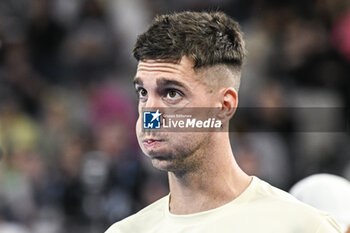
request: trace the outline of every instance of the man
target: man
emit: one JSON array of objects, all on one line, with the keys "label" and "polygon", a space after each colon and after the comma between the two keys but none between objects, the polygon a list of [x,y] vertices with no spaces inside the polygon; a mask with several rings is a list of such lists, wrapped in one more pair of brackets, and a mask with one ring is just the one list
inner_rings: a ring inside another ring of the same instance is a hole
[{"label": "man", "polygon": [[224,124],[230,120],[238,103],[238,92],[241,69],[245,53],[242,35],[238,24],[223,13],[218,12],[212,13],[183,12],[156,17],[149,29],[139,37],[132,53],[139,62],[134,82],[139,98],[139,118],[136,125],[137,136],[141,149],[151,160],[154,167],[168,172],[170,190],[170,194],[157,201],[134,215],[114,224],[106,233],[166,233],[195,232],[202,233],[225,232],[257,232],[278,233],[291,232],[306,233],[340,232],[339,227],[331,217],[299,202],[287,193],[273,187],[256,177],[249,176],[240,169],[236,162],[231,149],[228,132],[188,132],[144,131],[142,121],[144,108],[220,108],[218,116]]}]

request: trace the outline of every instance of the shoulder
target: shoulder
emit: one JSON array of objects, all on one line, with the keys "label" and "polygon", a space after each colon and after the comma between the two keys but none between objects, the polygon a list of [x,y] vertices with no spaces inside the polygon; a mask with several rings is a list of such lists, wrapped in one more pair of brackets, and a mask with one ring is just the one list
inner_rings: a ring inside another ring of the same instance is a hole
[{"label": "shoulder", "polygon": [[112,225],[105,233],[111,233],[134,232],[141,232],[140,229],[136,229],[141,227],[144,229],[149,229],[151,226],[156,224],[160,217],[164,215],[167,204],[168,199],[168,195],[164,197],[146,207],[135,214],[132,215]]},{"label": "shoulder", "polygon": [[288,193],[271,185],[266,182],[259,179],[255,177],[256,178],[255,195],[252,204],[261,211],[261,214],[264,214],[268,219],[288,222],[294,221],[296,225],[302,226],[306,226],[311,232],[340,232],[340,227],[332,217],[328,214],[324,212],[301,202],[294,197]]},{"label": "shoulder", "polygon": [[252,199],[252,204],[257,205],[265,205],[269,207],[269,209],[273,210],[276,208],[285,212],[288,210],[289,213],[301,214],[310,215],[321,216],[325,214],[325,213],[301,202],[294,197],[288,193],[280,189],[275,187],[264,181],[258,178],[254,177],[256,181],[255,190],[254,194],[255,194],[253,201]]}]

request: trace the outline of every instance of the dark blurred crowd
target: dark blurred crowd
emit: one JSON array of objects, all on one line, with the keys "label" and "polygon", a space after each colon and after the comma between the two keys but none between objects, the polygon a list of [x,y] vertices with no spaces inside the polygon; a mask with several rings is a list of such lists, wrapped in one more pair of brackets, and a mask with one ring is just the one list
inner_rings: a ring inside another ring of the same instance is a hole
[{"label": "dark blurred crowd", "polygon": [[[346,0],[278,1],[242,0],[75,0],[1,0],[0,6],[0,233],[59,233],[102,232],[111,224],[135,212],[168,192],[166,174],[154,170],[139,149],[134,130],[137,117],[137,100],[131,81],[135,72],[136,62],[130,54],[137,35],[144,31],[154,15],[180,10],[222,10],[240,22],[247,42],[248,58],[245,64],[240,92],[240,106],[276,109],[273,113],[263,111],[254,119],[242,117],[237,120],[238,130],[231,133],[234,154],[245,171],[252,175],[256,175],[285,190],[298,180],[313,173],[326,172],[341,175],[350,180],[350,135],[345,129],[334,132],[311,132],[292,129],[315,123],[312,117],[305,116],[297,109],[315,107],[348,109],[350,102],[350,2]],[[329,111],[316,123],[328,125],[343,120],[348,116]],[[286,107],[296,107],[292,114],[284,114],[279,109]],[[273,130],[263,131],[266,126]]]}]

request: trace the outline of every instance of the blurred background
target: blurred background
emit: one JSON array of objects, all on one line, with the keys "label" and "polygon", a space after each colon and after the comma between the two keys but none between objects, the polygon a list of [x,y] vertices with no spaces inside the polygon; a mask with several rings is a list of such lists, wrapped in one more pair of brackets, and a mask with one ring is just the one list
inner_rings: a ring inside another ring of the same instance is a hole
[{"label": "blurred background", "polygon": [[[131,214],[168,193],[166,174],[154,170],[140,151],[135,138],[134,127],[137,116],[137,102],[132,83],[137,63],[130,54],[137,35],[145,30],[155,15],[181,10],[222,10],[240,22],[247,42],[248,58],[244,68],[240,93],[240,107],[275,108],[274,114],[264,111],[253,118],[238,118],[238,130],[230,134],[234,153],[241,167],[251,175],[256,175],[287,191],[298,180],[313,173],[326,172],[336,174],[350,179],[350,138],[345,129],[334,132],[305,132],[297,129],[315,123],[313,117],[307,117],[297,110],[291,115],[279,111],[279,107],[318,108],[348,108],[350,100],[350,2],[346,0],[279,1],[273,0],[117,0],[1,0],[0,6],[0,233],[94,233],[104,232],[110,224]],[[322,117],[322,121],[316,123],[326,125],[343,120],[345,116],[332,112]],[[253,127],[259,131],[244,129]],[[265,127],[273,130],[264,131]]]}]

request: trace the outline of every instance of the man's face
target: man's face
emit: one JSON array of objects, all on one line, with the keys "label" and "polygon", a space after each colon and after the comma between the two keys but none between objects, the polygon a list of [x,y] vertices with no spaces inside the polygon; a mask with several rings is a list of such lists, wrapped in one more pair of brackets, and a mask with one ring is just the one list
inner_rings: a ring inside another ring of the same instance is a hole
[{"label": "man's face", "polygon": [[136,131],[139,144],[143,152],[151,159],[153,166],[161,170],[174,171],[183,171],[188,170],[198,165],[200,158],[205,147],[210,146],[210,133],[206,132],[158,132],[155,130],[146,132],[142,130],[142,114],[143,108],[169,108],[218,107],[218,94],[214,91],[209,93],[210,88],[198,76],[193,69],[193,62],[184,56],[179,64],[148,60],[139,62],[135,79],[134,81],[136,90],[139,96],[139,102],[138,106],[139,116],[136,126]]}]

